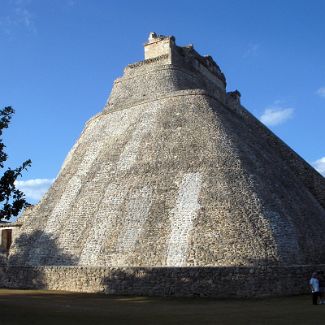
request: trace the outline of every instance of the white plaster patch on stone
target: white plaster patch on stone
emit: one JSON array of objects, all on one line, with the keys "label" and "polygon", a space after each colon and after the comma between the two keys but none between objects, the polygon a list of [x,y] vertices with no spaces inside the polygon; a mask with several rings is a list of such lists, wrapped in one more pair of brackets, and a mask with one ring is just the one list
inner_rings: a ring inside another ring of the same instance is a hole
[{"label": "white plaster patch on stone", "polygon": [[119,213],[119,209],[122,204],[127,193],[126,187],[124,185],[120,185],[112,183],[108,187],[106,191],[103,199],[99,207],[98,211],[94,217],[94,226],[89,234],[88,239],[86,243],[80,256],[79,265],[93,265],[99,266],[98,261],[101,249],[107,238],[112,235],[112,231],[115,225],[116,218]]},{"label": "white plaster patch on stone", "polygon": [[[81,244],[86,232],[85,232],[88,226],[93,223],[96,213],[98,210],[98,205],[101,200],[102,192],[99,184],[98,191],[90,189],[89,183],[86,183],[83,188],[81,194],[77,196],[77,201],[73,208],[69,212],[69,218],[67,218],[64,227],[65,232],[60,232],[57,242],[58,246],[64,249],[64,252],[76,256],[80,256]],[[95,227],[98,227],[98,224],[95,224]],[[93,195],[89,195],[90,192]]]},{"label": "white plaster patch on stone", "polygon": [[79,176],[75,175],[70,180],[65,188],[65,190],[59,201],[56,205],[48,219],[47,224],[45,228],[45,232],[54,233],[61,228],[61,223],[66,216],[66,214],[78,193],[81,187],[81,181]]},{"label": "white plaster patch on stone", "polygon": [[188,245],[190,233],[193,227],[193,222],[201,205],[198,202],[199,193],[201,188],[202,178],[201,174],[197,172],[198,173],[188,173],[184,175],[179,190],[176,205],[170,214],[169,219],[170,219],[171,231],[167,249],[167,266],[186,266],[186,261],[188,249]]},{"label": "white plaster patch on stone", "polygon": [[267,221],[272,231],[273,236],[275,237],[275,241],[277,248],[279,258],[283,260],[289,260],[293,258],[293,260],[297,261],[301,260],[299,255],[300,249],[297,236],[296,231],[294,227],[291,223],[285,216],[281,216],[278,212],[268,210],[263,213],[267,217]]},{"label": "white plaster patch on stone", "polygon": [[117,111],[107,114],[106,122],[107,126],[105,130],[106,134],[107,135],[111,137],[116,137],[120,136],[125,133],[130,126],[130,125],[135,123],[141,111],[141,107],[135,107],[134,109],[130,110],[123,110]]},{"label": "white plaster patch on stone", "polygon": [[124,219],[123,226],[117,242],[116,249],[116,253],[112,260],[112,265],[120,266],[127,265],[130,253],[131,255],[135,248],[137,241],[143,230],[144,225],[148,217],[152,202],[152,188],[146,186],[141,189],[130,195],[128,202],[126,215]]},{"label": "white plaster patch on stone", "polygon": [[79,144],[79,142],[76,142],[73,146],[71,150],[70,150],[63,163],[59,172],[59,174],[63,171],[65,167],[69,164]]},{"label": "white plaster patch on stone", "polygon": [[133,134],[131,140],[127,144],[124,149],[117,164],[118,170],[126,170],[130,168],[136,161],[136,160],[141,142],[144,136],[154,128],[157,110],[157,106],[154,102],[152,105],[141,114],[140,120]]},{"label": "white plaster patch on stone", "polygon": [[63,194],[60,199],[58,203],[53,210],[48,219],[44,230],[42,234],[37,241],[38,244],[33,253],[31,257],[29,265],[38,265],[41,259],[45,254],[44,247],[48,245],[49,238],[55,240],[54,235],[59,233],[64,222],[67,216],[67,212],[70,208],[81,187],[81,182],[79,176],[73,176],[68,183]]},{"label": "white plaster patch on stone", "polygon": [[99,142],[99,143],[92,145],[94,146],[89,147],[84,157],[82,162],[77,170],[77,174],[79,177],[83,177],[86,176],[90,169],[92,165],[96,160],[102,148],[103,144],[103,142]]},{"label": "white plaster patch on stone", "polygon": [[[80,167],[77,172],[79,176],[85,176],[88,172],[91,166],[96,159],[100,152],[102,148],[109,144],[112,140],[114,138],[121,136],[127,129],[132,121],[132,118],[128,119],[127,113],[123,111],[119,111],[111,114],[107,117],[102,119],[96,123],[91,126],[96,128],[96,132],[94,131],[91,138],[89,138],[89,144],[86,152]],[[133,111],[130,115],[134,115]],[[121,123],[121,120],[125,122]]]},{"label": "white plaster patch on stone", "polygon": [[76,150],[81,143],[89,142],[90,143],[94,140],[98,139],[101,133],[103,133],[103,129],[105,126],[105,122],[103,118],[99,118],[92,121],[88,124],[79,140],[76,142],[66,157],[60,170],[60,174],[64,169],[70,162]]},{"label": "white plaster patch on stone", "polygon": [[100,116],[93,120],[88,123],[82,135],[78,141],[74,145],[66,157],[60,170],[60,174],[64,169],[70,162],[76,150],[81,143],[84,144],[89,143],[89,147],[92,142],[107,136],[112,137],[116,137],[120,136],[125,133],[128,128],[129,128],[130,124],[134,123],[140,112],[140,108],[134,108],[132,111],[124,110],[113,112],[109,114]]},{"label": "white plaster patch on stone", "polygon": [[[74,253],[76,250],[76,244],[80,238],[80,232],[76,229],[83,229],[87,218],[83,218],[87,209],[87,215],[93,215],[97,210],[98,202],[101,198],[99,187],[91,198],[79,197],[80,189],[87,187],[86,178],[92,166],[96,161],[101,151],[105,146],[110,145],[128,129],[129,125],[136,122],[139,117],[140,110],[135,110],[131,112],[121,111],[113,112],[112,114],[106,115],[91,122],[78,142],[78,144],[82,143],[84,153],[82,159],[74,175],[65,187],[64,191],[49,217],[46,225],[44,229],[44,234],[39,240],[41,244],[44,238],[52,235],[58,247],[65,253]],[[62,227],[67,228],[65,232],[59,232]],[[107,165],[108,173],[111,166]],[[70,163],[68,158],[66,164]],[[97,203],[93,201],[97,199]],[[73,215],[69,214],[73,211]],[[74,234],[73,238],[70,234]],[[39,261],[35,261],[36,265]]]},{"label": "white plaster patch on stone", "polygon": [[70,180],[67,185],[57,205],[56,205],[48,219],[45,229],[46,232],[55,232],[59,229],[61,225],[68,216],[67,214],[72,204],[75,200],[77,196],[82,184],[82,180],[86,175],[88,173],[91,166],[94,162],[99,154],[103,143],[101,142],[100,144],[89,147],[85,155],[74,176]]},{"label": "white plaster patch on stone", "polygon": [[92,121],[88,124],[81,137],[80,138],[80,143],[91,142],[94,140],[97,140],[99,136],[103,133],[107,123],[105,117],[100,117]]},{"label": "white plaster patch on stone", "polygon": [[104,143],[111,142],[113,138],[119,137],[125,133],[131,124],[135,123],[138,117],[140,112],[141,112],[139,108],[135,108],[135,109],[131,111],[127,110],[118,111],[103,115],[96,119],[90,122],[77,143],[73,148],[66,159],[64,166],[68,164],[74,151],[78,145],[82,143],[83,145],[88,147],[86,154],[88,156],[93,156],[93,153],[88,150],[97,150],[96,146],[100,143]]}]

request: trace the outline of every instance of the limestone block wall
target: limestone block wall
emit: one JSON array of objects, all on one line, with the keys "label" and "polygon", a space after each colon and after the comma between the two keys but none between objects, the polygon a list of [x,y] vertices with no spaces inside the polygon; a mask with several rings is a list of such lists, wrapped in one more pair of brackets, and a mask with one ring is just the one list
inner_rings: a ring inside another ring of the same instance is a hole
[{"label": "limestone block wall", "polygon": [[263,138],[267,145],[273,148],[278,156],[279,156],[286,162],[290,169],[300,181],[312,194],[321,206],[325,209],[325,179],[301,157],[291,148],[280,139],[269,129],[251,114],[246,108],[239,104],[235,105],[227,105],[227,107],[235,111],[244,122],[248,128],[250,128],[251,132]]},{"label": "limestone block wall", "polygon": [[21,235],[13,247],[10,258],[10,265],[75,265],[113,267],[136,266],[203,266],[295,264],[320,263],[325,260],[325,249],[320,229],[325,229],[325,213],[302,182],[291,172],[289,167],[276,150],[243,123],[241,117],[208,94],[201,91],[190,90],[173,92],[154,100],[131,107],[101,114],[91,120],[67,159],[58,178],[42,202],[33,210],[34,216],[24,222]]},{"label": "limestone block wall", "polygon": [[53,186],[25,220],[9,256],[9,266],[45,267],[41,270],[50,270],[49,266],[67,266],[112,268],[137,267],[215,267],[303,265],[325,263],[325,242],[321,236],[325,232],[324,179],[239,105],[235,106],[225,99],[225,89],[211,82],[197,70],[179,55],[179,61],[166,65],[166,55],[128,66],[123,77],[115,82],[109,101],[104,110],[89,121],[77,142],[69,153]]},{"label": "limestone block wall", "polygon": [[221,101],[224,102],[225,98],[225,90],[221,87],[217,87],[213,85],[203,76],[197,72],[177,65],[160,65],[156,62],[155,64],[144,64],[139,66],[135,69],[126,69],[124,77],[116,80],[109,99],[107,106],[104,110],[110,111],[124,107],[128,107],[135,103],[140,103],[144,101],[149,100],[160,94],[167,94],[175,91],[191,89],[199,89],[206,90]]},{"label": "limestone block wall", "polygon": [[325,265],[309,266],[257,267],[217,267],[151,268],[140,267],[134,268],[67,267],[58,266],[40,267],[16,267],[6,268],[0,267],[0,287],[59,290],[79,292],[100,292],[112,295],[136,295],[159,296],[193,296],[227,298],[259,297],[303,294],[311,292],[308,284],[311,274],[316,270],[320,272],[325,272]]}]

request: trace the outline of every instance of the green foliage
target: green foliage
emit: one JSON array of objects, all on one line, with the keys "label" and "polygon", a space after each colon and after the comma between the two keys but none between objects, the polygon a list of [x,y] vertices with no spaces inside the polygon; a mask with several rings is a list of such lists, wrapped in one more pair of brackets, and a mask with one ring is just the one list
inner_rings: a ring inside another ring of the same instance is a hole
[{"label": "green foliage", "polygon": [[[6,170],[4,172],[0,179],[0,220],[5,219],[9,220],[13,216],[17,216],[21,210],[30,205],[26,201],[24,193],[15,187],[15,182],[18,177],[22,175],[22,172],[28,168],[31,164],[31,160],[26,160],[21,166],[14,169],[9,168]],[[11,107],[6,107],[0,111],[0,168],[4,168],[4,164],[8,157],[8,156],[4,150],[6,146],[4,144],[2,138],[3,130],[8,128],[9,124],[11,120],[12,116],[15,112]]]}]

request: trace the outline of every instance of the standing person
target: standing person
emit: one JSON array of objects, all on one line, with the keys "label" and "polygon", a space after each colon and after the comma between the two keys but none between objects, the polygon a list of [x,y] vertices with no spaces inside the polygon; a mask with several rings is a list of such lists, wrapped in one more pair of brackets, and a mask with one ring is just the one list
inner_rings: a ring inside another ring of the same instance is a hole
[{"label": "standing person", "polygon": [[319,298],[320,300],[320,304],[325,304],[325,281],[324,272],[322,271],[318,273],[319,287],[320,294]]},{"label": "standing person", "polygon": [[318,299],[319,295],[320,297],[319,282],[317,272],[314,272],[309,282],[311,290],[312,290],[312,301],[313,305],[317,305]]}]

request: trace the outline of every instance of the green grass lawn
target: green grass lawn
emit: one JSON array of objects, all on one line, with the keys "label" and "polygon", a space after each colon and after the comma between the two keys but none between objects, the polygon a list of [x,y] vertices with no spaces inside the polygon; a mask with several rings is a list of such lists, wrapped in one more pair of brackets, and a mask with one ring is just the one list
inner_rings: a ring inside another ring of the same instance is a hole
[{"label": "green grass lawn", "polygon": [[310,296],[302,296],[275,298],[241,300],[201,298],[168,298],[146,297],[119,297],[91,294],[79,294],[63,292],[20,290],[10,290],[0,289],[0,325],[15,324],[39,324],[46,325],[55,324],[59,325],[70,324],[153,324],[157,325],[164,324],[274,324],[325,324],[325,305],[312,306]]}]

